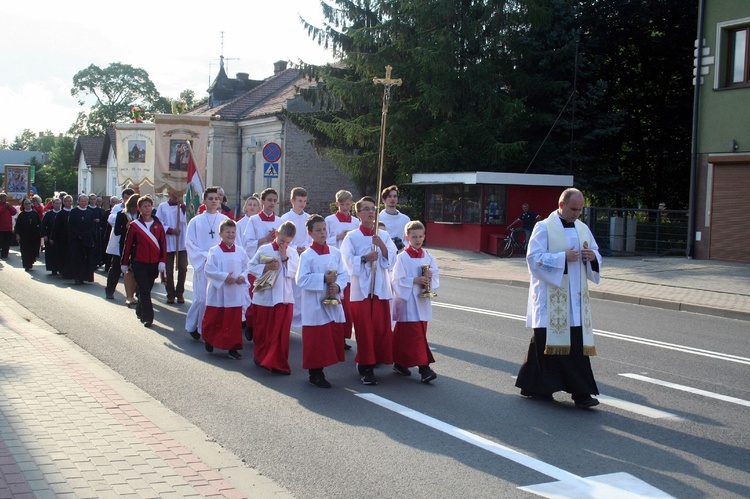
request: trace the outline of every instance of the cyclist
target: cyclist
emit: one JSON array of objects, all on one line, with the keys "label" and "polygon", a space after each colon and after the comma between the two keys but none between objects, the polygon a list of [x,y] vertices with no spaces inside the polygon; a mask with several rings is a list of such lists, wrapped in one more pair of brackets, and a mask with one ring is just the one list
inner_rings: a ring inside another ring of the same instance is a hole
[{"label": "cyclist", "polygon": [[525,249],[529,240],[535,224],[542,219],[536,212],[529,209],[528,203],[522,203],[522,214],[505,229],[510,233],[519,222],[522,226],[521,230],[525,233],[525,238],[523,242],[523,245]]}]

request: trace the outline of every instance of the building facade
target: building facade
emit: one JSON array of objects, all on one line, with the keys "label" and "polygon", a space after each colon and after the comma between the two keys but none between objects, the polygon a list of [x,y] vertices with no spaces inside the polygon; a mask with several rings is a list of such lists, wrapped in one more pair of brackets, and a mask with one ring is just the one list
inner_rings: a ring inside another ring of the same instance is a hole
[{"label": "building facade", "polygon": [[744,222],[746,209],[744,203],[750,190],[750,3],[746,0],[701,0],[703,15],[699,17],[699,30],[703,32],[703,42],[699,59],[697,40],[695,52],[696,62],[700,59],[699,81],[700,85],[696,110],[695,173],[693,185],[694,249],[692,255],[696,258],[750,263],[750,256],[745,249],[750,237],[750,226]]}]

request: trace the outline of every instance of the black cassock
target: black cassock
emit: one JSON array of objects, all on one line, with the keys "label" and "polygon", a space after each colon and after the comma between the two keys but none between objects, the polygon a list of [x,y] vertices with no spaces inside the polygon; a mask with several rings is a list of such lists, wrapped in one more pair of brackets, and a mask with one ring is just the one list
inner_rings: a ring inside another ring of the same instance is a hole
[{"label": "black cassock", "polygon": [[67,263],[68,259],[68,226],[69,216],[72,210],[70,211],[63,209],[58,214],[53,224],[50,239],[53,243],[51,249],[51,254],[46,255],[48,259],[51,255],[59,266],[58,270],[61,274],[63,278],[68,279],[72,278],[72,271]]},{"label": "black cassock", "polygon": [[20,237],[20,250],[22,258],[22,262],[25,269],[30,269],[35,261],[40,247],[40,223],[39,216],[35,209],[30,211],[23,211],[17,216],[15,227],[15,233]]},{"label": "black cassock", "polygon": [[[64,260],[58,257],[53,248],[54,245],[50,245],[47,241],[45,245],[45,262],[47,271],[58,272],[62,271],[62,263]],[[41,236],[52,240],[52,233],[56,218],[60,212],[55,212],[52,210],[48,210],[44,215],[41,226]]]},{"label": "black cassock", "polygon": [[95,235],[96,225],[94,221],[96,213],[92,210],[82,210],[76,207],[71,210],[68,221],[68,252],[66,264],[72,274],[68,277],[77,281],[94,282],[94,269],[98,261],[95,251]]}]

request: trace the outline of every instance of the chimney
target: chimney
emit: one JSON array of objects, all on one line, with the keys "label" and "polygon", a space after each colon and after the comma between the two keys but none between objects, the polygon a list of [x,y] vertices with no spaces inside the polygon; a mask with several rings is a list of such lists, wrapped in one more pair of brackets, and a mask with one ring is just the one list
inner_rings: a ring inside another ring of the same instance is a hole
[{"label": "chimney", "polygon": [[274,75],[276,75],[283,71],[287,69],[287,61],[286,61],[281,60],[274,63]]},{"label": "chimney", "polygon": [[236,79],[239,80],[249,80],[249,73],[242,72],[238,72],[237,74],[236,72]]}]

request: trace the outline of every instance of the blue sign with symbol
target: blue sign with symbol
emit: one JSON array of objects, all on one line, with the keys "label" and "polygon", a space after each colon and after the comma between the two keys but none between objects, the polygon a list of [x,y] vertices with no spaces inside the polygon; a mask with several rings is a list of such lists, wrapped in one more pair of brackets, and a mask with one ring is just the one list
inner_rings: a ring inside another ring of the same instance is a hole
[{"label": "blue sign with symbol", "polygon": [[278,144],[273,142],[269,142],[262,148],[262,153],[264,160],[270,163],[278,162],[281,157],[281,148]]},{"label": "blue sign with symbol", "polygon": [[264,163],[264,178],[279,178],[279,172],[278,163]]}]

